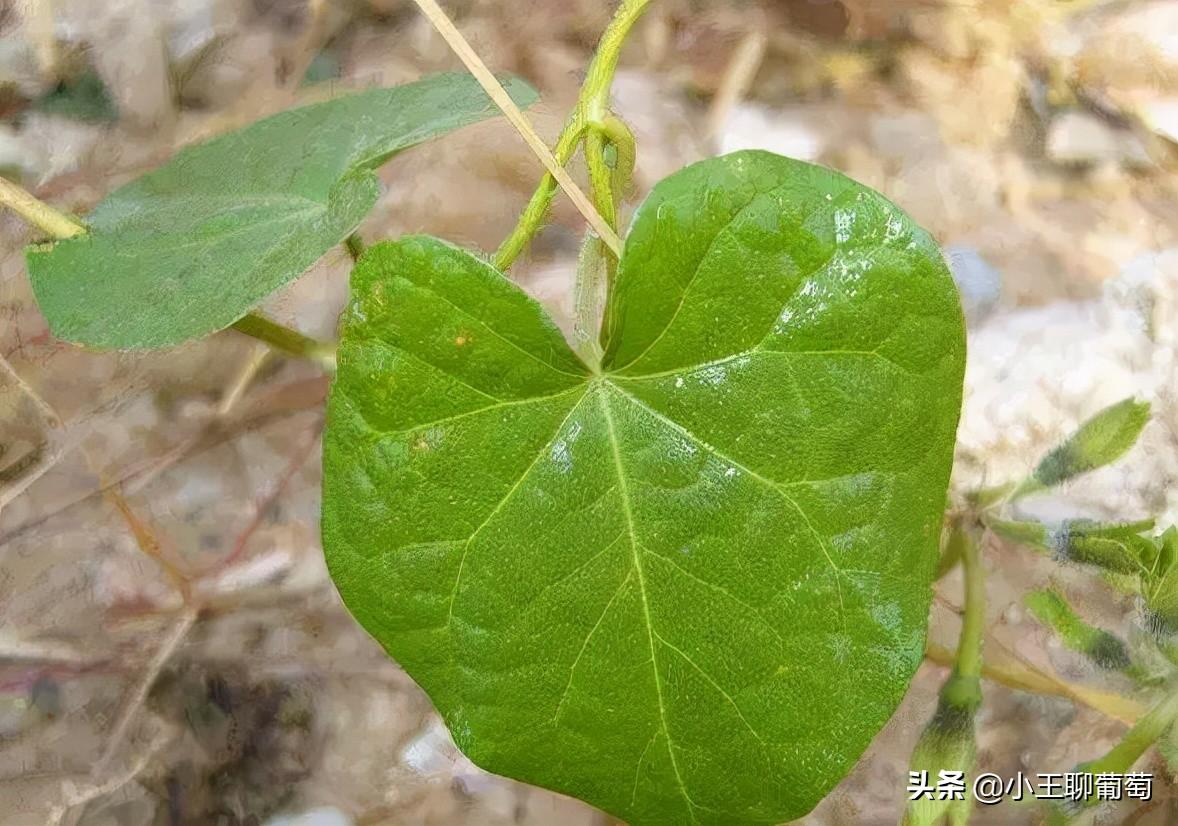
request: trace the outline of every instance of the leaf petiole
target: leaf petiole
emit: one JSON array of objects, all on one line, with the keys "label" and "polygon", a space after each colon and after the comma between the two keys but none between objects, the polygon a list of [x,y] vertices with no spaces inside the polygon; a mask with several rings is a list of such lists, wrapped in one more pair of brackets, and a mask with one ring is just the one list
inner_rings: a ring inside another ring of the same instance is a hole
[{"label": "leaf petiole", "polygon": [[1147,712],[1142,718],[1135,723],[1118,743],[1103,756],[1095,760],[1081,764],[1078,770],[1092,774],[1126,774],[1141,757],[1178,719],[1178,692],[1171,691],[1168,695]]},{"label": "leaf petiole", "polygon": [[961,557],[964,576],[965,604],[957,655],[955,672],[959,676],[975,680],[981,677],[981,652],[984,629],[985,595],[985,573],[982,566],[978,544],[975,538],[966,534]]},{"label": "leaf petiole", "polygon": [[276,350],[314,362],[329,374],[334,374],[336,369],[336,346],[332,343],[312,338],[261,315],[252,313],[240,319],[231,326],[234,330],[257,339]]}]

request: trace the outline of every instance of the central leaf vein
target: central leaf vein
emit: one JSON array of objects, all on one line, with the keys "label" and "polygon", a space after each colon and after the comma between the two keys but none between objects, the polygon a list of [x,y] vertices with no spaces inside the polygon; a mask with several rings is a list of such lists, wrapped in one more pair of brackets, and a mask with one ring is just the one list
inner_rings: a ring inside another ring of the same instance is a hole
[{"label": "central leaf vein", "polygon": [[667,741],[667,748],[671,766],[681,793],[687,805],[688,814],[693,823],[698,822],[695,813],[696,805],[687,790],[678,762],[668,724],[661,675],[656,651],[655,638],[644,572],[639,553],[639,543],[635,526],[629,491],[612,413],[607,397],[603,392],[598,395],[601,410],[604,416],[619,486],[624,513],[630,537],[633,556],[633,569],[636,574],[639,587],[640,603],[642,607],[649,646],[661,726]]}]

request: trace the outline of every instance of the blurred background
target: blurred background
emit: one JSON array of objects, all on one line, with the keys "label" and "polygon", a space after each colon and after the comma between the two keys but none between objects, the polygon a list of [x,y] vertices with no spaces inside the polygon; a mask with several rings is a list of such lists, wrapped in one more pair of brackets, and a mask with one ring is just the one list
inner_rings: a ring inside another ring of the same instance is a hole
[{"label": "blurred background", "polygon": [[[318,536],[319,439],[326,382],[312,367],[267,354],[262,346],[231,331],[164,354],[96,354],[53,341],[32,301],[21,250],[35,235],[8,213],[0,216],[0,824],[201,824],[606,826],[614,821],[573,800],[484,774],[455,751],[424,695],[347,616],[326,576]],[[1021,477],[1044,451],[1099,408],[1130,395],[1153,401],[1155,418],[1128,459],[1034,505],[1035,514],[1178,518],[1178,403],[1178,3],[1171,0],[655,0],[624,50],[614,106],[637,134],[639,151],[631,208],[657,180],[694,159],[752,146],[835,167],[895,199],[944,244],[970,320],[970,363],[953,493]],[[286,108],[363,86],[396,84],[460,65],[412,4],[403,0],[21,0],[0,4],[0,170],[59,207],[83,214],[113,188],[168,158],[177,148]],[[380,172],[387,192],[360,232],[367,241],[419,230],[489,251],[507,234],[541,173],[537,161],[501,121],[477,126],[397,157]],[[548,140],[558,133],[613,4],[600,0],[453,0],[445,6],[491,68],[523,75],[544,94],[529,116]],[[1129,686],[1094,672],[1026,615],[1019,598],[1028,586],[1054,581],[1114,629],[1125,624],[1132,605],[1059,566],[995,542],[985,548],[991,595],[987,657],[1065,684],[1116,694]],[[980,768],[1005,775],[1066,770],[1115,743],[1124,724],[1069,697],[1032,695],[989,683],[980,720]],[[854,771],[804,823],[894,825],[903,810],[910,750],[932,712],[945,669],[930,661],[920,671],[903,706]],[[549,225],[512,272],[567,325],[572,272],[583,223],[560,196]],[[345,298],[349,260],[341,248],[265,306],[266,312],[315,335],[330,336]],[[1176,823],[1169,772],[1157,762],[1153,802],[1126,807],[1115,822]],[[944,646],[956,640],[961,584],[954,574],[939,584],[929,635]],[[1032,823],[1028,812],[1008,804],[976,812],[980,824]]]}]

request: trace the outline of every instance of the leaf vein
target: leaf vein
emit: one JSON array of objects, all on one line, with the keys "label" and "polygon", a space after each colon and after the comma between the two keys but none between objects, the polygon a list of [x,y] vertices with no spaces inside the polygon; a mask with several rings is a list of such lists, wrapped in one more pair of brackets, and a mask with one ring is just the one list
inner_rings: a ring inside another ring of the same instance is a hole
[{"label": "leaf vein", "polygon": [[407,435],[423,429],[454,422],[470,417],[509,407],[524,406],[554,399],[583,390],[580,386],[574,388],[549,395],[501,401],[493,404],[456,414],[425,422],[415,424],[404,429],[393,431],[381,431],[381,438],[388,438]]},{"label": "leaf vein", "polygon": [[688,438],[695,442],[714,456],[733,465],[763,485],[776,492],[797,511],[829,564],[835,576],[840,605],[840,619],[845,632],[846,626],[845,605],[842,587],[842,573],[830,554],[825,542],[815,528],[807,513],[786,491],[786,486],[755,471],[717,449],[678,423],[653,408],[637,397],[610,381],[604,383],[644,411]]},{"label": "leaf vein", "polygon": [[[628,585],[634,573],[631,569],[607,602],[598,618],[586,636],[570,668],[568,679],[551,721],[554,725],[559,722],[559,718],[573,685],[577,667],[588,646],[591,639],[603,622],[610,609],[618,598]],[[611,542],[607,549],[615,543]]]},{"label": "leaf vein", "polygon": [[724,357],[691,365],[673,368],[659,372],[632,376],[614,376],[615,381],[637,382],[677,376],[727,364],[746,358],[761,356],[775,356],[848,355],[876,357],[906,374],[915,376],[919,375],[875,350],[834,349],[830,350],[779,350],[763,348],[763,342],[755,346]]},{"label": "leaf vein", "polygon": [[633,556],[633,570],[637,573],[640,597],[651,655],[651,660],[659,714],[663,732],[666,737],[670,763],[682,796],[687,804],[688,816],[694,824],[699,821],[694,811],[697,807],[687,790],[675,753],[666,714],[666,707],[656,651],[655,638],[642,564],[638,551],[639,547],[630,498],[612,413],[605,393],[599,393],[599,403],[606,423],[625,516],[630,537]]},{"label": "leaf vein", "polygon": [[643,551],[650,556],[661,561],[688,578],[710,589],[717,591],[755,615],[782,645],[786,646],[786,641],[772,624],[762,613],[759,609],[741,599],[722,586],[708,581],[702,578],[683,567],[671,558],[656,552],[644,546]]},{"label": "leaf vein", "polygon": [[552,436],[516,481],[508,490],[488,515],[469,537],[464,544],[448,605],[446,628],[450,629],[452,625],[454,608],[466,560],[474,540],[486,527],[502,509],[549,450],[589,393],[585,393],[571,408],[567,415],[560,422]]},{"label": "leaf vein", "polygon": [[[585,374],[573,373],[559,368],[541,358],[533,352],[522,347],[501,334],[495,329],[466,309],[457,305],[445,296],[428,286],[413,282],[406,278],[405,281],[418,289],[428,292],[452,308],[458,313],[476,324],[481,328],[510,347],[551,371],[555,373],[571,377],[583,382],[589,377]],[[507,278],[497,271],[495,272],[502,278]]]},{"label": "leaf vein", "polygon": [[390,343],[378,338],[369,338],[364,340],[366,343],[384,347],[405,355],[461,385],[497,403],[503,403],[507,401],[491,394],[473,385],[442,367],[437,365],[420,355],[403,347]]},{"label": "leaf vein", "polygon": [[751,725],[731,695],[709,674],[688,655],[656,632],[653,632],[658,642],[679,656],[721,695],[734,710],[741,721],[755,739],[763,745],[767,745],[765,740],[761,736]]}]

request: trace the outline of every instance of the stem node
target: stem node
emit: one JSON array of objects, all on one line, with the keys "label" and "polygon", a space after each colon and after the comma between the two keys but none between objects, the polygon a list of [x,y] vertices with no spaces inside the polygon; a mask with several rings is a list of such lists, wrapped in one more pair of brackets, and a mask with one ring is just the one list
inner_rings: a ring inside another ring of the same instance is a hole
[{"label": "stem node", "polygon": [[[599,123],[613,142],[616,126],[622,122],[609,112],[608,100],[622,45],[633,26],[649,5],[650,0],[623,0],[603,35],[589,69],[576,106],[557,141],[552,154],[561,168],[568,163],[580,142],[585,138],[591,180],[594,176],[594,150],[589,145],[590,140],[600,140],[601,130],[592,127]],[[495,267],[504,272],[516,260],[530,240],[540,229],[556,192],[556,180],[550,172],[543,177],[511,234],[505,239],[494,256]],[[621,244],[614,232],[615,221],[609,221],[609,232],[605,235],[595,226],[596,231],[616,259],[620,254]],[[598,212],[602,210],[603,203],[594,184]],[[626,148],[616,143],[621,160]],[[611,204],[610,213],[616,213]],[[630,148],[634,144],[630,136]],[[601,166],[607,168],[602,159]]]}]

